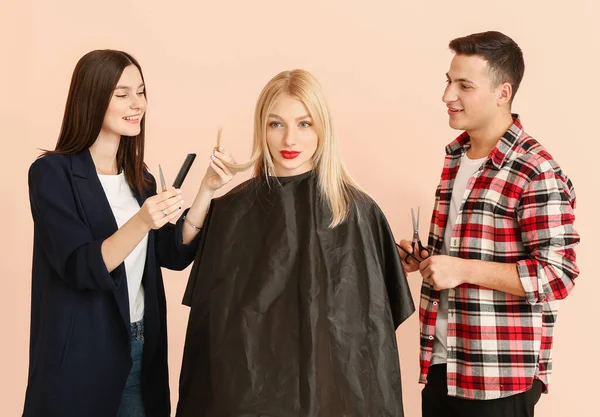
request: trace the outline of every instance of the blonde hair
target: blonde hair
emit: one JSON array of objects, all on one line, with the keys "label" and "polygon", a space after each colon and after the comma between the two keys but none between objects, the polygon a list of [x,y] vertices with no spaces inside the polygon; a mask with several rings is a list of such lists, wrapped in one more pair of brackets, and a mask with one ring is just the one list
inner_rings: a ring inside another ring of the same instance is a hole
[{"label": "blonde hair", "polygon": [[360,189],[348,173],[343,164],[329,109],[323,94],[322,87],[314,76],[307,71],[299,69],[280,73],[270,80],[263,89],[257,101],[255,109],[253,149],[252,155],[249,161],[243,164],[227,164],[228,168],[238,171],[246,170],[255,164],[254,177],[264,176],[269,181],[269,173],[273,171],[273,161],[269,152],[266,139],[267,120],[272,108],[280,96],[285,95],[292,96],[303,103],[311,116],[318,139],[317,149],[313,157],[313,166],[317,176],[320,193],[322,198],[327,201],[332,211],[331,229],[340,224],[348,217],[351,204],[356,196],[356,191]]}]

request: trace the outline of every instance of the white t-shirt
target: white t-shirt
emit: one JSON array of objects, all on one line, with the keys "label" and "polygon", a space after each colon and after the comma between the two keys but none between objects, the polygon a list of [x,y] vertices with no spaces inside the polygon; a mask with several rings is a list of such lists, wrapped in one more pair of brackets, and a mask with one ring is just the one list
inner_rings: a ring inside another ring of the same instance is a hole
[{"label": "white t-shirt", "polygon": [[[127,257],[124,261],[127,281],[129,300],[130,322],[135,322],[141,320],[144,315],[144,290],[142,282],[147,251],[148,237],[147,233],[140,242]],[[119,229],[132,217],[139,211],[140,207],[131,190],[126,180],[123,172],[117,175],[98,175]]]},{"label": "white t-shirt", "polygon": [[[448,221],[445,229],[444,238],[441,255],[449,255],[449,244],[452,236],[452,232],[464,199],[468,196],[465,194],[468,181],[478,170],[487,157],[474,160],[470,159],[465,153],[462,157],[460,165],[454,183],[452,191],[451,203],[449,208]],[[440,298],[436,320],[435,335],[431,365],[447,363],[447,334],[448,312],[448,290],[442,290],[440,293]]]}]

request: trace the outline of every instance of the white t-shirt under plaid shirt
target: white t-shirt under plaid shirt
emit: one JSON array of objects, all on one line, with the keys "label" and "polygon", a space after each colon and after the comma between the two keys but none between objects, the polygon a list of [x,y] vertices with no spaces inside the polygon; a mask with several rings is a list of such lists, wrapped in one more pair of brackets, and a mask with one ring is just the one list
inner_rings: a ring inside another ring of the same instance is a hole
[{"label": "white t-shirt under plaid shirt", "polygon": [[[465,152],[462,157],[458,171],[453,185],[451,203],[449,208],[448,221],[444,236],[444,241],[441,254],[446,255],[450,255],[450,240],[452,236],[452,232],[461,208],[468,182],[471,177],[475,174],[482,164],[488,158],[470,159]],[[441,290],[438,312],[436,322],[435,335],[431,365],[446,363],[447,357],[447,340],[448,306],[448,290]]]}]

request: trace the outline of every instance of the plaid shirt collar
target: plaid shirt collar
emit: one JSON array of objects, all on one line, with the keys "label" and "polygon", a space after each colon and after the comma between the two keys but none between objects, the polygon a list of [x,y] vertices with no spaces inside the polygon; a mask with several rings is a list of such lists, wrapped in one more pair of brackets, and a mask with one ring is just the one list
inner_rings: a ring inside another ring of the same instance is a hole
[{"label": "plaid shirt collar", "polygon": [[[489,153],[487,164],[489,160],[497,169],[501,169],[509,159],[523,131],[523,127],[519,118],[519,115],[512,113],[513,123],[504,135],[500,139],[490,154]],[[445,147],[446,155],[462,156],[470,147],[470,137],[466,131]]]}]

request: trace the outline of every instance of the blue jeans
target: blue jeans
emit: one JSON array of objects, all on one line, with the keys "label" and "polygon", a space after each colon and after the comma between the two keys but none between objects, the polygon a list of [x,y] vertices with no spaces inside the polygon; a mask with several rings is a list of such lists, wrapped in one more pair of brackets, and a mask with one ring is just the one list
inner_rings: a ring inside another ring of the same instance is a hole
[{"label": "blue jeans", "polygon": [[144,326],[143,319],[139,321],[131,324],[131,353],[133,364],[127,379],[125,388],[122,397],[120,406],[116,417],[145,417],[145,413],[142,399],[141,384],[141,375],[144,339]]}]

